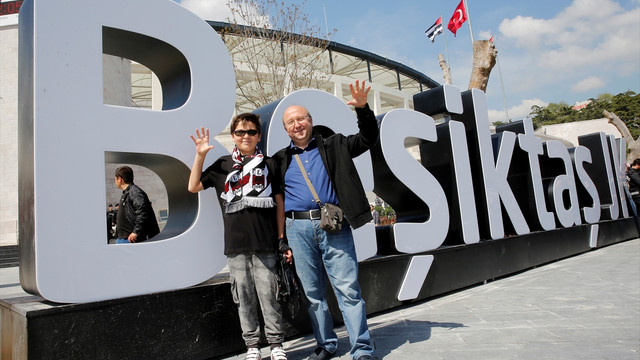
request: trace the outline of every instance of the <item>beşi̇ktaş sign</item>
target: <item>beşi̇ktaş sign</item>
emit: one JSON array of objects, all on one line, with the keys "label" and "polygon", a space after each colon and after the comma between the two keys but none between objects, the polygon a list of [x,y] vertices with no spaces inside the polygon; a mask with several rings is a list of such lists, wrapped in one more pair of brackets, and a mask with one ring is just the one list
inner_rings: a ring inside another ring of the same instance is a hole
[{"label": "be\u015fi\u0307kta\u015f sign", "polygon": [[[22,3],[19,22],[19,231],[21,251],[21,284],[25,290],[56,302],[89,302],[177,289],[201,283],[224,268],[222,215],[214,192],[188,193],[187,182],[194,149],[188,135],[204,124],[214,135],[223,131],[234,112],[235,96],[234,70],[230,54],[219,36],[207,23],[175,2],[154,0],[124,1],[75,0],[60,2],[33,0]],[[535,136],[530,119],[515,123],[492,136],[483,92],[476,90],[462,92],[448,85],[416,96],[414,106],[421,111],[395,109],[381,116],[379,144],[354,160],[366,191],[374,190],[410,221],[393,225],[393,244],[400,253],[417,254],[436,249],[447,240],[467,244],[511,235],[569,227],[629,216],[624,193],[624,140],[598,133],[580,138],[580,146],[569,149],[557,141],[543,142]],[[156,172],[166,186],[170,216],[161,234],[153,241],[123,246],[106,244],[104,230],[105,170],[105,162],[137,164]],[[106,105],[103,101],[103,53],[140,62],[153,71],[162,85],[163,111]],[[299,90],[280,100],[265,123],[263,148],[270,154],[290,143],[280,121],[285,108],[292,104],[304,104],[314,116],[314,125],[323,125],[339,133],[352,134],[358,131],[355,113],[339,98],[318,90]],[[399,300],[414,299],[434,257],[417,255],[397,292]],[[353,232],[360,261],[377,254],[375,225],[369,223]],[[421,164],[404,149],[407,138],[421,143]],[[214,141],[209,161],[227,153],[223,146]],[[436,126],[435,113],[449,120]]]}]

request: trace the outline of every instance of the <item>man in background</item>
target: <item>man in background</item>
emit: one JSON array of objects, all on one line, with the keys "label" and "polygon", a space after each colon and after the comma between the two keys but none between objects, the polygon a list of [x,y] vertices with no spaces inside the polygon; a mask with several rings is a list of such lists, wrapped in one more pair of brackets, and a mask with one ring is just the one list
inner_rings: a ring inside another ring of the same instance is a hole
[{"label": "man in background", "polygon": [[640,159],[635,159],[629,168],[627,174],[629,181],[629,190],[637,211],[640,210]]},{"label": "man in background", "polygon": [[373,222],[375,226],[381,225],[380,224],[380,217],[378,212],[375,208],[371,203],[370,208],[373,219]]},{"label": "man in background", "polygon": [[115,238],[114,225],[115,227],[115,211],[112,204],[108,204],[108,207],[106,215],[107,235],[108,240]]},{"label": "man in background", "polygon": [[133,183],[134,177],[133,170],[127,166],[122,166],[115,170],[115,185],[123,191],[119,203],[119,208],[117,213],[116,244],[124,244],[142,242],[155,236],[160,232],[151,203],[146,193],[139,187]]}]

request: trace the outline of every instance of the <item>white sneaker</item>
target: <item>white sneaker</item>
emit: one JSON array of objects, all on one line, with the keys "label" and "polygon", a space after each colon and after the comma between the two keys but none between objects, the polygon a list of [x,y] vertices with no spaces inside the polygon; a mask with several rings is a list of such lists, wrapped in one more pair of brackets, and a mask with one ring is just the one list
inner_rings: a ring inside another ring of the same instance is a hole
[{"label": "white sneaker", "polygon": [[273,347],[275,348],[271,349],[271,360],[287,360],[287,358],[285,350],[281,347]]},{"label": "white sneaker", "polygon": [[245,360],[261,360],[261,354],[260,349],[256,348],[249,348],[247,352]]}]

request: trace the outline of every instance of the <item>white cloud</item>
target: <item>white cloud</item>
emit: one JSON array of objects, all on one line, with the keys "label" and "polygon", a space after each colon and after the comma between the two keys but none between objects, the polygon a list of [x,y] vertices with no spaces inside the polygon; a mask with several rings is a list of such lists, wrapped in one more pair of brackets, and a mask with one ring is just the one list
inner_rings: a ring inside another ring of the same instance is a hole
[{"label": "white cloud", "polygon": [[[634,1],[632,5],[628,5],[620,0],[573,0],[563,10],[546,18],[538,18],[521,15],[505,19],[499,24],[499,36],[500,64],[509,94],[508,98],[514,100],[519,96],[530,99],[535,98],[553,99],[552,102],[575,101],[575,96],[596,96],[585,92],[598,90],[613,93],[636,87],[640,68],[640,43],[637,36],[640,32],[640,2]],[[510,110],[509,114],[512,119],[516,118]]]},{"label": "white cloud", "polygon": [[[543,107],[549,104],[539,99],[525,99],[518,105],[508,108],[509,119],[514,120],[518,120],[522,119],[526,117],[530,114],[532,106],[537,105]],[[490,109],[488,111],[490,124],[498,121],[503,122],[507,122],[507,117],[504,109],[500,110],[496,110]]]},{"label": "white cloud", "polygon": [[557,26],[558,25],[551,21],[542,19],[535,19],[532,17],[525,17],[520,15],[512,19],[504,19],[499,26],[499,30],[504,38],[511,38],[516,40],[517,46],[524,48],[529,48],[533,49],[537,48],[546,40],[545,38],[553,34],[558,32]]},{"label": "white cloud", "polygon": [[502,36],[515,41],[516,46],[523,49],[531,56],[537,57],[539,66],[544,69],[570,70],[574,71],[596,65],[605,65],[614,59],[624,64],[628,69],[629,64],[637,64],[637,55],[640,51],[640,44],[637,40],[640,23],[637,9],[628,12],[613,0],[574,0],[571,5],[551,19],[538,19],[531,17],[518,16],[512,19],[504,19],[499,27]]},{"label": "white cloud", "polygon": [[585,92],[593,90],[600,88],[606,84],[601,78],[595,76],[591,76],[584,79],[573,85],[572,91],[577,92]]},{"label": "white cloud", "polygon": [[493,35],[491,32],[487,31],[481,31],[478,33],[479,37],[479,38],[474,40],[489,40]]},{"label": "white cloud", "polygon": [[[257,26],[261,26],[265,25],[270,28],[268,16],[261,15],[261,12],[255,4],[248,2],[243,2],[233,13],[228,5],[228,0],[174,0],[200,17],[205,20],[231,22],[235,22],[239,24]],[[240,16],[233,16],[241,14]]]},{"label": "white cloud", "polygon": [[184,0],[178,1],[182,6],[193,12],[204,20],[221,21],[227,21],[232,15],[230,10],[226,4],[226,0]]}]

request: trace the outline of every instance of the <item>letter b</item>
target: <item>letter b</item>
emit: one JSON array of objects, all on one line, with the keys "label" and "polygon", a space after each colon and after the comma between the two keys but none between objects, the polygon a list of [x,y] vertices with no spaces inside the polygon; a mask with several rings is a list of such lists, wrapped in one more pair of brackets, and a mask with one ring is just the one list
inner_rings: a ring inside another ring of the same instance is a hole
[{"label": "letter b", "polygon": [[[208,279],[224,266],[222,251],[222,220],[214,191],[196,195],[187,193],[186,186],[194,149],[188,135],[204,123],[216,134],[223,129],[232,114],[235,92],[231,59],[219,36],[201,19],[174,2],[149,0],[125,1],[34,1],[25,1],[20,16],[20,55],[19,172],[19,203],[21,260],[20,275],[23,289],[55,302],[83,302],[129,296],[190,286]],[[107,245],[104,231],[105,211],[104,161],[129,163],[145,166],[157,173],[165,184],[169,198],[169,220],[158,241],[123,246]],[[137,61],[150,68],[159,78],[162,85],[165,112],[103,105],[102,64],[103,52]],[[219,144],[209,156],[213,159],[226,152]],[[140,21],[140,14],[154,14],[154,22]],[[166,22],[180,23],[177,27],[168,29]],[[209,120],[216,113],[217,120]]]}]

